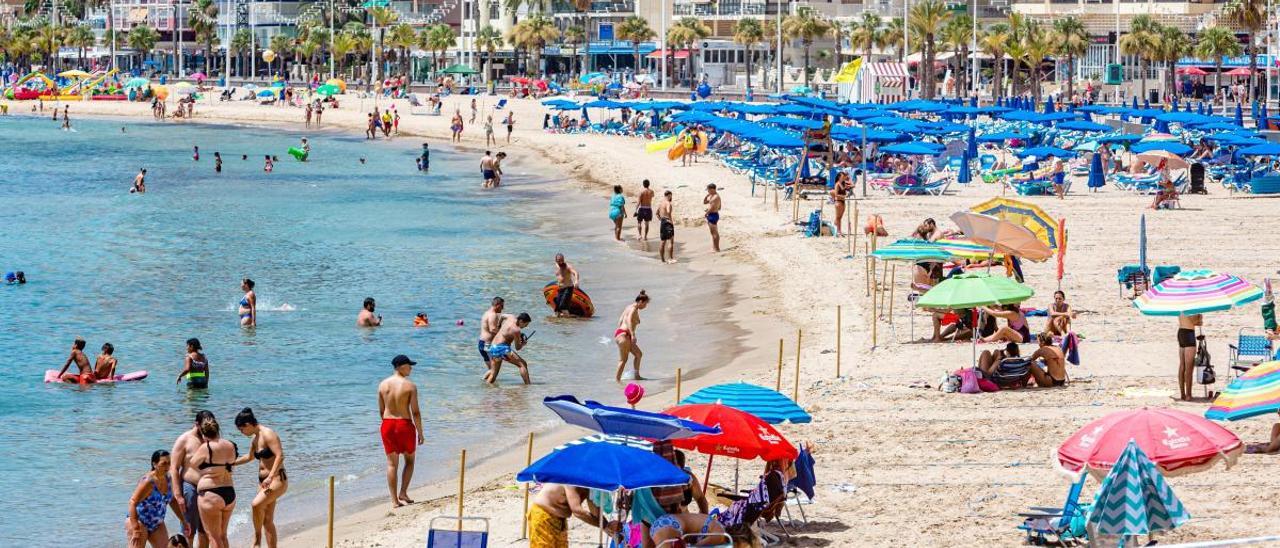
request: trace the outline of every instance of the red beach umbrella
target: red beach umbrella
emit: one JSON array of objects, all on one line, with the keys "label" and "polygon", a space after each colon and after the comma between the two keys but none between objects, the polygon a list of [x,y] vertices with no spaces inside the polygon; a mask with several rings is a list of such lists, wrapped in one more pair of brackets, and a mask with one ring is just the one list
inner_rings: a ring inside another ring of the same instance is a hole
[{"label": "red beach umbrella", "polygon": [[1057,456],[1062,467],[1074,472],[1086,467],[1100,479],[1122,454],[1129,440],[1133,439],[1166,476],[1174,476],[1208,469],[1221,459],[1229,469],[1243,451],[1243,445],[1236,435],[1219,425],[1201,417],[1177,410],[1143,408],[1114,413],[1093,421],[1067,439],[1059,448]]},{"label": "red beach umbrella", "polygon": [[713,435],[708,434],[672,441],[676,447],[691,450],[710,455],[726,456],[745,460],[760,459],[768,461],[783,459],[795,459],[799,452],[772,426],[754,415],[738,409],[720,404],[689,404],[668,408],[664,413],[709,426],[721,428],[721,433]]}]

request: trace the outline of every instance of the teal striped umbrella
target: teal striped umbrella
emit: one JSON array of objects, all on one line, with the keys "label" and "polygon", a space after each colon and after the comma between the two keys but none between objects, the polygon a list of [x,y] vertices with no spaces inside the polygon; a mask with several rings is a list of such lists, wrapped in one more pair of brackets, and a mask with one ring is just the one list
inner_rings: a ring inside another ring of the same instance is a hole
[{"label": "teal striped umbrella", "polygon": [[809,423],[812,417],[792,399],[776,391],[753,384],[739,382],[716,385],[701,389],[682,400],[680,404],[708,404],[719,403],[751,414],[770,424],[780,424],[785,422],[798,423]]},{"label": "teal striped umbrella", "polygon": [[870,254],[874,257],[886,261],[943,261],[951,258],[953,254],[935,243],[919,239],[902,239],[878,249]]},{"label": "teal striped umbrella", "polygon": [[1185,523],[1191,517],[1155,466],[1131,438],[1126,448],[1101,484],[1088,520],[1099,534],[1114,535],[1148,535],[1156,531],[1171,530]]}]

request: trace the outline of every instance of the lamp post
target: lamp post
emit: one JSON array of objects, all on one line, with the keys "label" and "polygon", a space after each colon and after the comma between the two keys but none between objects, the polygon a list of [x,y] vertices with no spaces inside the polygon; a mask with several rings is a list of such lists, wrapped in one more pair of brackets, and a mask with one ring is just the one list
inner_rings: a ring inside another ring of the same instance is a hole
[{"label": "lamp post", "polygon": [[234,20],[233,5],[231,0],[227,0],[226,4],[227,6],[224,16],[227,22],[226,29],[226,40],[224,44],[225,48],[223,78],[225,87],[230,88],[231,84],[230,80],[231,74],[231,44],[234,38],[234,25],[232,24]]},{"label": "lamp post", "polygon": [[334,25],[335,9],[334,0],[330,0],[329,5],[329,74],[329,78],[331,79],[335,78],[335,64],[334,45],[335,33]]}]

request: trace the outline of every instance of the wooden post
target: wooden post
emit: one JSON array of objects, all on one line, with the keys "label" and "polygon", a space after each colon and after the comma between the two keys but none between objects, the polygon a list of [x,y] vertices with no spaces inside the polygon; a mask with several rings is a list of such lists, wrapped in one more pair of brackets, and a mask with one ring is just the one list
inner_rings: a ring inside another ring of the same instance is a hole
[{"label": "wooden post", "polygon": [[802,348],[801,342],[802,340],[802,330],[797,329],[796,359],[795,374],[793,390],[793,401],[798,401],[798,394],[800,378],[800,367]]},{"label": "wooden post", "polygon": [[777,378],[775,391],[780,392],[781,388],[782,371],[783,363],[783,347],[784,341],[780,337],[779,341],[779,345],[777,367]]},{"label": "wooden post", "polygon": [[[874,349],[877,345],[877,338],[878,318],[876,306],[876,303],[878,299],[878,291],[873,288],[873,292],[870,301],[870,315],[871,325],[872,347]],[[874,285],[874,280],[871,281]]]},{"label": "wooden post", "polygon": [[327,539],[327,544],[328,548],[333,548],[334,544],[335,500],[334,492],[335,488],[335,477],[331,475],[328,479],[328,495],[329,493],[328,510]]},{"label": "wooden post", "polygon": [[888,314],[890,324],[892,324],[893,320],[892,316],[894,304],[894,295],[896,275],[896,263],[892,265],[888,281],[889,285]]},{"label": "wooden post", "polygon": [[677,367],[676,376],[676,386],[675,395],[676,405],[678,405],[681,399],[682,391],[682,369]]},{"label": "wooden post", "polygon": [[842,318],[842,308],[839,304],[837,307],[836,330],[836,346],[835,353],[836,357],[835,361],[836,365],[836,378],[840,378],[841,366],[841,356]]},{"label": "wooden post", "polygon": [[[530,486],[526,484],[524,490],[524,499],[522,520],[521,533],[522,537],[518,540],[524,540],[528,538],[528,514],[530,495]],[[526,468],[532,464],[532,458],[534,435],[532,431],[528,435],[526,462]]]},{"label": "wooden post", "polygon": [[851,242],[850,245],[850,256],[855,251],[857,246],[856,237],[857,236],[856,231],[858,226],[860,226],[859,221],[859,209],[858,200],[853,200],[853,215],[851,220],[850,231]]},{"label": "wooden post", "polygon": [[463,522],[461,518],[464,516],[464,499],[465,481],[466,459],[466,450],[462,448],[460,455],[459,481],[458,486],[458,531],[461,532],[463,527]]}]

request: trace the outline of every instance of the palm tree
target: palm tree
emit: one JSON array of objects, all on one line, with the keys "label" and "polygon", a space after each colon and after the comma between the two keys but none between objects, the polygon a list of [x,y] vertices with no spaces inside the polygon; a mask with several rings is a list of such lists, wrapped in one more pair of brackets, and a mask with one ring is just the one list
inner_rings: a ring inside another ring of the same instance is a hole
[{"label": "palm tree", "polygon": [[830,22],[831,28],[831,34],[834,40],[834,50],[835,70],[839,71],[843,61],[843,42],[845,38],[851,34],[853,23],[844,23],[840,21],[833,20]]},{"label": "palm tree", "polygon": [[71,28],[65,40],[66,46],[77,48],[78,52],[77,59],[78,66],[84,67],[84,56],[86,49],[95,45],[96,41],[96,37],[90,27],[82,24]]},{"label": "palm tree", "polygon": [[388,41],[392,47],[398,50],[397,55],[401,74],[409,74],[409,69],[408,63],[409,55],[409,49],[416,44],[416,35],[412,27],[406,23],[399,23],[390,28]]},{"label": "palm tree", "polygon": [[1159,45],[1157,49],[1157,58],[1165,64],[1165,88],[1170,95],[1175,94],[1176,88],[1175,68],[1178,61],[1189,54],[1194,47],[1185,33],[1175,27],[1169,26],[1161,26]]},{"label": "palm tree", "polygon": [[[293,53],[294,42],[292,38],[284,34],[273,34],[269,40],[269,48],[275,52],[277,58],[280,62],[280,73],[283,77],[285,70],[285,59]],[[268,65],[268,73],[271,69]]]},{"label": "palm tree", "polygon": [[159,40],[159,33],[145,24],[134,27],[127,33],[127,42],[129,47],[139,52],[139,63],[151,51]]},{"label": "palm tree", "polygon": [[559,38],[560,32],[555,26],[551,19],[544,15],[538,14],[527,18],[516,25],[511,31],[510,40],[513,44],[533,52],[531,66],[526,66],[526,73],[532,75],[538,75],[541,67],[541,60],[542,52],[547,44]]},{"label": "palm tree", "polygon": [[882,30],[881,43],[881,48],[893,48],[897,55],[899,63],[905,62],[906,52],[906,46],[904,30],[904,23],[902,18],[893,18],[886,27]]},{"label": "palm tree", "polygon": [[314,72],[314,60],[316,55],[320,50],[320,45],[314,41],[309,39],[307,40],[299,41],[294,50],[303,61],[308,73]]},{"label": "palm tree", "polygon": [[653,39],[657,35],[649,26],[647,20],[639,16],[630,16],[619,25],[616,32],[620,39],[632,41],[635,68],[638,70],[640,66],[640,55],[639,51],[640,43]]},{"label": "palm tree", "polygon": [[1009,26],[1004,23],[996,23],[987,28],[979,40],[978,46],[981,51],[993,58],[994,64],[992,83],[992,99],[1003,97],[1004,59],[1010,37]]},{"label": "palm tree", "polygon": [[1044,60],[1054,53],[1056,46],[1053,35],[1037,22],[1028,22],[1023,36],[1024,46],[1022,50],[1024,57],[1024,62],[1029,70],[1029,75],[1033,98],[1037,104],[1041,98],[1041,84]]},{"label": "palm tree", "polygon": [[853,22],[849,30],[851,46],[856,49],[860,48],[865,62],[869,62],[876,46],[884,42],[885,31],[881,28],[883,24],[882,18],[873,11],[864,11],[860,20]]},{"label": "palm tree", "polygon": [[65,33],[63,28],[49,24],[45,24],[38,29],[34,38],[36,46],[34,50],[40,52],[46,63],[56,71],[57,69],[57,53],[59,49],[63,44]]},{"label": "palm tree", "polygon": [[374,7],[367,9],[367,15],[376,35],[377,43],[374,52],[374,67],[371,76],[371,81],[380,81],[383,68],[382,63],[385,36],[383,32],[378,32],[378,29],[384,29],[399,20],[399,12],[393,9],[389,7]]},{"label": "palm tree", "polygon": [[[246,53],[251,56],[255,54],[251,49],[251,31],[247,28],[238,28],[233,36],[229,45],[231,52],[235,57],[239,68],[239,72],[243,75],[246,64],[244,57]],[[230,67],[225,67],[228,71]]]},{"label": "palm tree", "polygon": [[188,17],[187,26],[196,33],[197,41],[204,44],[204,69],[206,74],[212,74],[210,67],[210,62],[213,57],[213,42],[217,36],[217,17],[219,13],[218,4],[212,0],[194,0],[188,11]]},{"label": "palm tree", "polygon": [[[669,66],[674,66],[674,54],[677,49],[691,50],[693,44],[711,34],[711,29],[695,17],[684,17],[668,30],[668,34],[666,38],[668,54],[672,58],[669,62]],[[693,80],[692,67],[693,57],[691,53],[686,59],[685,72],[686,79]]]},{"label": "palm tree", "polygon": [[804,86],[808,88],[810,84],[810,57],[811,47],[815,39],[822,38],[828,35],[831,31],[831,24],[825,20],[811,7],[799,7],[794,14],[787,16],[783,21],[783,34],[791,40],[800,39],[803,49],[803,60]]},{"label": "palm tree", "polygon": [[1121,54],[1137,56],[1140,62],[1141,92],[1143,97],[1147,96],[1146,80],[1149,62],[1153,59],[1154,53],[1158,47],[1159,35],[1159,25],[1148,14],[1139,14],[1131,22],[1130,32],[1120,37],[1118,43]]},{"label": "palm tree", "polygon": [[571,57],[569,67],[569,73],[571,77],[577,74],[577,70],[575,66],[577,60],[579,47],[586,43],[587,33],[581,26],[570,26],[562,31],[561,41],[563,45],[571,48]]},{"label": "palm tree", "polygon": [[[430,27],[427,31],[427,46],[431,51],[439,53],[439,56],[442,60],[445,52],[450,48],[455,46],[457,39],[457,35],[451,26],[444,24],[440,24]],[[437,65],[436,70],[440,70]]]},{"label": "palm tree", "polygon": [[486,25],[478,31],[476,38],[476,47],[483,49],[486,53],[486,57],[484,71],[484,80],[489,83],[492,78],[491,70],[492,68],[492,58],[498,48],[504,46],[504,41],[501,32],[491,26]]},{"label": "palm tree", "polygon": [[962,14],[951,19],[943,29],[941,36],[944,42],[952,49],[954,65],[955,97],[959,97],[969,89],[968,72],[964,64],[969,57],[969,49],[973,36],[973,19],[967,14]]},{"label": "palm tree", "polygon": [[1201,32],[1194,47],[1194,55],[1198,58],[1204,60],[1213,60],[1216,72],[1215,83],[1215,90],[1222,90],[1222,72],[1223,58],[1241,55],[1242,48],[1238,40],[1232,31],[1226,28],[1216,25]]},{"label": "palm tree", "polygon": [[1226,23],[1246,31],[1249,38],[1246,51],[1249,58],[1250,80],[1248,95],[1250,102],[1254,99],[1256,86],[1255,81],[1257,70],[1256,53],[1257,49],[1255,37],[1262,34],[1266,30],[1269,16],[1269,0],[1230,0],[1223,9],[1222,16]]},{"label": "palm tree", "polygon": [[758,20],[751,18],[744,18],[737,21],[734,28],[733,41],[745,47],[746,75],[746,93],[750,97],[751,89],[752,59],[754,55],[756,46],[764,40],[763,28]]},{"label": "palm tree", "polygon": [[932,99],[935,95],[936,69],[934,65],[936,57],[936,38],[953,14],[941,0],[925,0],[912,6],[908,26],[912,34],[922,46],[922,58],[919,69],[921,89],[921,96],[926,99]]},{"label": "palm tree", "polygon": [[1068,16],[1062,19],[1055,20],[1053,24],[1054,30],[1054,37],[1057,44],[1057,54],[1067,56],[1067,98],[1074,96],[1075,67],[1075,59],[1085,54],[1090,44],[1089,36],[1082,22],[1076,16]]},{"label": "palm tree", "polygon": [[346,30],[342,30],[334,37],[332,46],[333,50],[331,53],[337,60],[337,71],[341,74],[345,74],[348,56],[360,46],[360,38],[355,34]]}]

